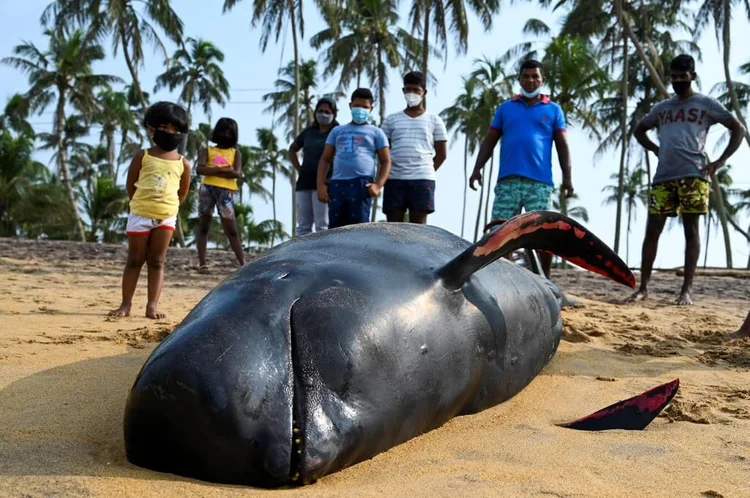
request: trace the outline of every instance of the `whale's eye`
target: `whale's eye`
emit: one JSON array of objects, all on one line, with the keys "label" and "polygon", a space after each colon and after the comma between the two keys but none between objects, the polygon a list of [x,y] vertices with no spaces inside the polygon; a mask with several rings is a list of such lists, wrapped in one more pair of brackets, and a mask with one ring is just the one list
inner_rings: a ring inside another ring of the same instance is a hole
[{"label": "whale's eye", "polygon": [[287,272],[284,272],[286,273],[281,274],[277,277],[279,280],[282,279],[286,279],[289,275],[291,273]]}]

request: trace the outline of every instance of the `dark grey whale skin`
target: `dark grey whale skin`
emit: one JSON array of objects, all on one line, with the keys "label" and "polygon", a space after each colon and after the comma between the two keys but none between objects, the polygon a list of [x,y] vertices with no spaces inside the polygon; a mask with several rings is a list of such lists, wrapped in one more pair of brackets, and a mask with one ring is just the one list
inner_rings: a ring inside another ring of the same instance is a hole
[{"label": "dark grey whale skin", "polygon": [[440,228],[414,224],[370,223],[320,232],[285,242],[237,271],[207,294],[174,331],[152,352],[133,384],[125,408],[124,433],[127,458],[131,463],[151,469],[214,482],[270,487],[310,483],[323,476],[361,462],[445,423],[454,416],[476,413],[507,400],[526,387],[553,357],[561,338],[560,293],[553,284],[502,258],[473,273],[462,287],[450,291],[434,272],[472,244]]}]

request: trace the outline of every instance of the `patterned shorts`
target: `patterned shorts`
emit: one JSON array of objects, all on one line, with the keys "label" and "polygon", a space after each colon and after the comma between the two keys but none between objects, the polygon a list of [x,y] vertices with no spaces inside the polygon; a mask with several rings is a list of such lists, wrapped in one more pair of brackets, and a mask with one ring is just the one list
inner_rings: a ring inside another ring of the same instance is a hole
[{"label": "patterned shorts", "polygon": [[492,212],[492,220],[509,219],[521,213],[522,207],[527,211],[549,210],[551,206],[551,195],[555,187],[551,185],[517,176],[510,176],[498,180],[494,190],[495,196]]},{"label": "patterned shorts", "polygon": [[201,184],[199,191],[199,216],[212,216],[215,207],[217,207],[219,215],[223,219],[234,219],[234,205],[233,201],[234,191],[216,186]]},{"label": "patterned shorts", "polygon": [[706,214],[708,210],[710,188],[708,182],[700,178],[683,178],[653,185],[650,192],[649,207],[648,214],[660,214],[672,217],[682,214]]},{"label": "patterned shorts", "polygon": [[424,212],[429,214],[434,212],[435,180],[408,180],[388,179],[384,185],[383,204],[383,213],[387,214],[395,210],[412,211]]}]

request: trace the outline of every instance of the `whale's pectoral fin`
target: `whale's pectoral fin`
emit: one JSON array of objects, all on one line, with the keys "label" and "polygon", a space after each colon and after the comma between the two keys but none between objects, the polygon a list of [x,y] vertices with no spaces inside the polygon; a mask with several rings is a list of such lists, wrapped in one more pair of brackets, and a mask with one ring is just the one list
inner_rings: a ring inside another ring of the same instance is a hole
[{"label": "whale's pectoral fin", "polygon": [[679,378],[668,383],[660,385],[632,398],[615,403],[592,414],[569,423],[557,424],[558,426],[572,429],[593,431],[613,429],[644,430],[670,402],[677,392],[679,385]]},{"label": "whale's pectoral fin", "polygon": [[591,232],[576,221],[560,213],[548,211],[532,211],[511,218],[436,271],[436,275],[450,288],[456,289],[461,287],[473,273],[496,260],[521,248],[526,248],[550,252],[580,267],[607,277],[619,283],[635,288],[635,277],[626,264],[603,242]]}]

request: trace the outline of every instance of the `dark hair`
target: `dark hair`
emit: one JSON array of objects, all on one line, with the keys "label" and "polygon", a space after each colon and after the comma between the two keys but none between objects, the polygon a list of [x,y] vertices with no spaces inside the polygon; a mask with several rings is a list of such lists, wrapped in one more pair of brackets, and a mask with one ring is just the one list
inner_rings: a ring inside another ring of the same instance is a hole
[{"label": "dark hair", "polygon": [[426,83],[425,78],[422,72],[416,71],[412,71],[403,76],[403,85],[411,84],[418,85],[422,88],[426,90]]},{"label": "dark hair", "polygon": [[542,63],[534,59],[529,59],[524,61],[520,67],[519,74],[522,73],[526,69],[533,69],[538,68],[541,74],[544,75],[544,68]]},{"label": "dark hair", "polygon": [[332,109],[334,118],[331,124],[331,127],[335,127],[339,124],[336,120],[337,114],[337,107],[336,103],[332,99],[325,97],[319,99],[314,109],[313,122],[312,126],[319,127],[320,125],[317,120],[316,114],[319,108],[323,105],[327,105]]},{"label": "dark hair", "polygon": [[366,88],[356,88],[351,95],[351,101],[358,99],[364,99],[369,100],[372,106],[374,100],[373,95],[370,89]]},{"label": "dark hair", "polygon": [[672,71],[681,72],[683,71],[692,73],[695,72],[695,61],[693,57],[687,54],[681,54],[672,59],[670,64],[670,68]]},{"label": "dark hair", "polygon": [[236,121],[230,118],[222,117],[217,122],[213,130],[210,140],[215,143],[219,143],[220,137],[224,135],[227,131],[230,139],[229,148],[236,147],[238,140],[238,125]]},{"label": "dark hair", "polygon": [[173,125],[180,133],[188,133],[190,122],[190,118],[186,110],[181,106],[171,102],[161,101],[152,105],[147,111],[144,117],[144,125],[148,127],[156,128],[160,126],[169,125]]}]

